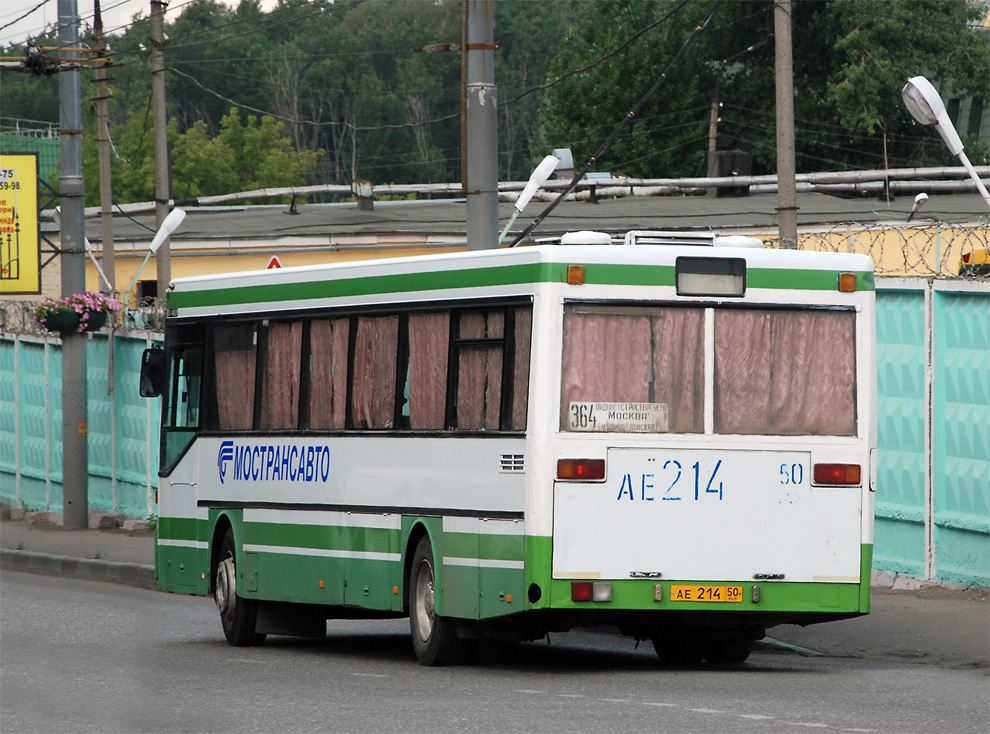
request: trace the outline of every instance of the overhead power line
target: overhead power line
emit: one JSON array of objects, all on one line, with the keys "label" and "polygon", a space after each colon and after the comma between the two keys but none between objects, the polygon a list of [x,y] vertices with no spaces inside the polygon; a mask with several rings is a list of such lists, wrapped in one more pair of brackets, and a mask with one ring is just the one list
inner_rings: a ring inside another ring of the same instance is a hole
[{"label": "overhead power line", "polygon": [[545,218],[584,177],[599,158],[632,121],[646,103],[666,81],[670,72],[674,69],[701,32],[706,28],[715,12],[723,0],[715,0],[700,23],[693,30],[671,62],[653,85],[630,112],[626,115],[601,146],[580,171],[576,171],[568,187],[525,228],[516,238],[510,246],[516,246],[538,226]]}]

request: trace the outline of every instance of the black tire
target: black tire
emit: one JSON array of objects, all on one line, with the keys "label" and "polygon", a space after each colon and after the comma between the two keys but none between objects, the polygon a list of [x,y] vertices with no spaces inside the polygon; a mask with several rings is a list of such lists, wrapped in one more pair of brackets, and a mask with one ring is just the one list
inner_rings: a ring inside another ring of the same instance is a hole
[{"label": "black tire", "polygon": [[676,667],[680,668],[697,666],[704,660],[706,652],[706,646],[702,641],[690,636],[672,636],[654,637],[653,642],[655,651],[662,665],[669,667]]},{"label": "black tire", "polygon": [[711,665],[739,665],[745,662],[751,653],[754,645],[754,640],[750,639],[717,641],[709,643],[704,659]]},{"label": "black tire", "polygon": [[428,537],[424,536],[419,542],[414,553],[409,578],[409,615],[413,646],[418,661],[424,666],[440,666],[464,662],[471,650],[470,641],[458,638],[456,632],[456,624],[453,620],[437,615],[435,608],[435,568],[432,545]]},{"label": "black tire", "polygon": [[256,632],[257,608],[257,601],[243,598],[236,593],[236,549],[232,531],[228,529],[222,541],[219,559],[214,574],[214,597],[219,613],[225,637],[230,644],[236,647],[261,645],[267,636]]}]

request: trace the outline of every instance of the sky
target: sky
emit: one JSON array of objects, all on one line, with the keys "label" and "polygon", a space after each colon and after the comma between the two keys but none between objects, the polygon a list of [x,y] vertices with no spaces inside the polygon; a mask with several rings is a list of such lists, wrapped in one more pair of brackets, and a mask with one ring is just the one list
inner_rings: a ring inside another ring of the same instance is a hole
[{"label": "sky", "polygon": [[[20,43],[40,33],[47,27],[56,24],[58,17],[58,0],[0,0],[0,48],[15,43]],[[150,13],[150,0],[100,0],[105,34],[112,34],[128,25],[135,14],[140,13],[146,18]],[[91,25],[93,14],[93,0],[77,0],[77,12],[85,28]],[[172,18],[193,0],[171,0],[166,11],[166,21]],[[263,0],[262,7],[267,9],[275,6],[275,0]],[[236,7],[240,0],[220,0],[231,7]],[[25,18],[18,19],[33,9]]]}]

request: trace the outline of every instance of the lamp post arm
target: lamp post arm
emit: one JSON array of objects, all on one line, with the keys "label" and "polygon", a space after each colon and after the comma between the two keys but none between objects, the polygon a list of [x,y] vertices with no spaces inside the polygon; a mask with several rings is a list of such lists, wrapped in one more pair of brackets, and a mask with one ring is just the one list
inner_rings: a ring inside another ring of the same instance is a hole
[{"label": "lamp post arm", "polygon": [[975,183],[982,197],[990,208],[990,194],[980,178],[979,175],[968,159],[964,152],[960,150],[958,157]]}]

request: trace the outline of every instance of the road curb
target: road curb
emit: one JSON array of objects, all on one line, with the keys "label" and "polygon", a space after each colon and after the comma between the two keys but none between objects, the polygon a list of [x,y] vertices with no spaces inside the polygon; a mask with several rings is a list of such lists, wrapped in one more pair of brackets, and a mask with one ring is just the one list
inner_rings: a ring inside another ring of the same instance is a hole
[{"label": "road curb", "polygon": [[17,550],[0,549],[0,569],[6,570],[114,583],[145,589],[154,590],[158,588],[154,565],[78,558]]}]

